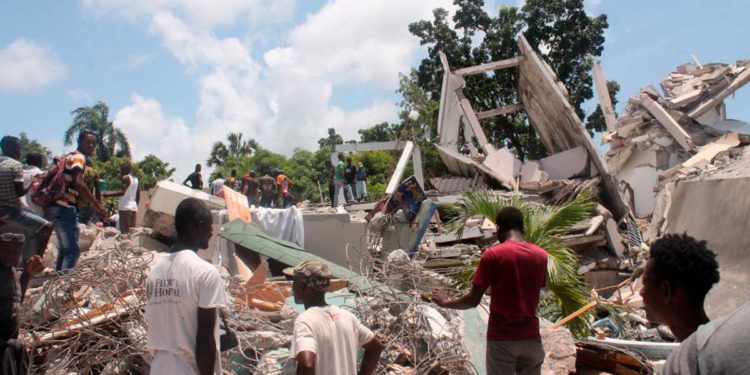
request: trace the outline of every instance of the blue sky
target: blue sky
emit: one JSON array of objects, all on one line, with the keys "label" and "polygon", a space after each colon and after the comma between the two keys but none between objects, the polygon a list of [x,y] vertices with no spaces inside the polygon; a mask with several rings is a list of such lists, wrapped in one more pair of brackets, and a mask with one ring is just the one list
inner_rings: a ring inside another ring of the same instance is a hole
[{"label": "blue sky", "polygon": [[[0,110],[3,114],[2,134],[25,132],[62,153],[62,135],[71,120],[70,110],[102,100],[110,106],[110,116],[129,136],[137,159],[152,152],[178,167],[178,177],[207,156],[210,145],[230,131],[240,131],[275,151],[288,153],[296,147],[313,148],[328,127],[334,127],[348,139],[355,138],[359,128],[396,118],[397,75],[417,64],[424,51],[406,29],[409,22],[428,17],[433,7],[450,5],[450,1],[398,0],[269,1],[255,0],[83,0],[76,2],[6,0],[0,3]],[[588,12],[608,14],[610,26],[601,63],[607,77],[621,82],[620,102],[637,93],[640,87],[658,83],[668,73],[694,55],[702,62],[729,62],[750,57],[750,44],[743,40],[747,4],[740,1],[637,1],[587,0]],[[729,117],[750,121],[750,93],[746,88],[727,101]],[[501,3],[515,5],[517,1],[488,2],[487,9],[496,9]],[[585,106],[590,112],[596,104],[592,101]]]}]

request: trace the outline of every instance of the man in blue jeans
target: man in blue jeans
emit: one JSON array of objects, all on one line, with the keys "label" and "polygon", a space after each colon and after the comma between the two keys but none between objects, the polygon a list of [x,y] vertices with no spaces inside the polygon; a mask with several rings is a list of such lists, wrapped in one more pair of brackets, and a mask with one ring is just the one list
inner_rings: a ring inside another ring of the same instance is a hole
[{"label": "man in blue jeans", "polygon": [[64,190],[62,196],[51,205],[50,210],[54,225],[59,247],[59,252],[56,267],[57,271],[69,270],[75,267],[80,255],[78,218],[77,211],[77,203],[82,199],[88,202],[96,211],[99,217],[108,217],[82,177],[86,168],[86,155],[91,155],[95,149],[98,135],[94,130],[84,129],[79,133],[77,150],[64,157]]},{"label": "man in blue jeans", "polygon": [[0,147],[3,153],[0,157],[0,221],[19,227],[31,235],[30,241],[34,240],[36,244],[34,254],[29,254],[28,258],[32,255],[43,255],[52,231],[52,224],[43,218],[30,212],[22,210],[20,200],[28,191],[28,187],[24,186],[23,171],[23,165],[18,161],[21,157],[21,144],[18,138],[10,136],[4,136],[0,142]]}]

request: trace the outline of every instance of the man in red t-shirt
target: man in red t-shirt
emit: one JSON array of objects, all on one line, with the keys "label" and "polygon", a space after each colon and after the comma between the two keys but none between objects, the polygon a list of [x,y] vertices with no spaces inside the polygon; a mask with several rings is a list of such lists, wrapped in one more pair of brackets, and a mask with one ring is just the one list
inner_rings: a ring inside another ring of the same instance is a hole
[{"label": "man in red t-shirt", "polygon": [[496,218],[498,244],[490,248],[483,253],[473,277],[471,290],[460,298],[451,300],[441,291],[423,295],[423,299],[429,302],[434,302],[441,307],[455,309],[467,309],[476,307],[480,302],[487,288],[491,286],[490,311],[487,335],[487,349],[486,362],[488,375],[501,374],[540,374],[545,355],[540,336],[538,319],[535,314],[539,301],[540,289],[546,285],[547,252],[541,248],[523,240],[523,213],[515,207],[506,207],[499,212]]}]

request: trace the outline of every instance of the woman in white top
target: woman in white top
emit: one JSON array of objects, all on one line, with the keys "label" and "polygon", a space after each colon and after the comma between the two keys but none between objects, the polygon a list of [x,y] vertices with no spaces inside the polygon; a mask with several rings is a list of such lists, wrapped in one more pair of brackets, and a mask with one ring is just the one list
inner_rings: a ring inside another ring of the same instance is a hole
[{"label": "woman in white top", "polygon": [[138,178],[132,175],[132,165],[128,162],[121,166],[120,174],[123,188],[120,191],[104,193],[103,197],[120,197],[118,210],[119,218],[118,220],[121,233],[128,233],[131,227],[136,226],[136,219],[140,194]]}]

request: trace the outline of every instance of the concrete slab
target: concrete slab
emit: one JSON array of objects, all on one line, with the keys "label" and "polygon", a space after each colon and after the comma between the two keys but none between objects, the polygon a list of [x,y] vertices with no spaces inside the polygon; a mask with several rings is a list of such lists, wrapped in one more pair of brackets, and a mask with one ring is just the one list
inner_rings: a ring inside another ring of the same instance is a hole
[{"label": "concrete slab", "polygon": [[708,242],[708,246],[716,253],[720,269],[720,282],[711,289],[706,300],[707,313],[712,319],[724,315],[730,314],[750,299],[750,272],[750,258],[747,253],[750,248],[750,238],[747,234],[747,212],[750,212],[750,177],[715,179],[696,181],[685,181],[677,184],[669,211],[667,229],[668,233],[685,233]]},{"label": "concrete slab", "polygon": [[588,155],[586,151],[583,147],[579,146],[547,157],[540,160],[541,165],[543,170],[549,174],[550,179],[568,179],[574,176],[580,175],[586,171],[588,167]]},{"label": "concrete slab", "polygon": [[486,167],[503,179],[500,181],[514,187],[516,186],[516,177],[520,171],[522,163],[511,152],[506,149],[498,149],[488,155],[482,163]]},{"label": "concrete slab", "polygon": [[347,257],[347,244],[350,244],[361,252],[367,251],[367,223],[363,220],[357,220],[353,221],[348,213],[340,214],[327,214],[303,213],[305,240],[305,249],[311,253],[326,259],[343,267],[349,268],[349,263],[353,265],[352,270],[358,273],[360,272],[360,262],[362,255],[356,251],[350,251]]}]

